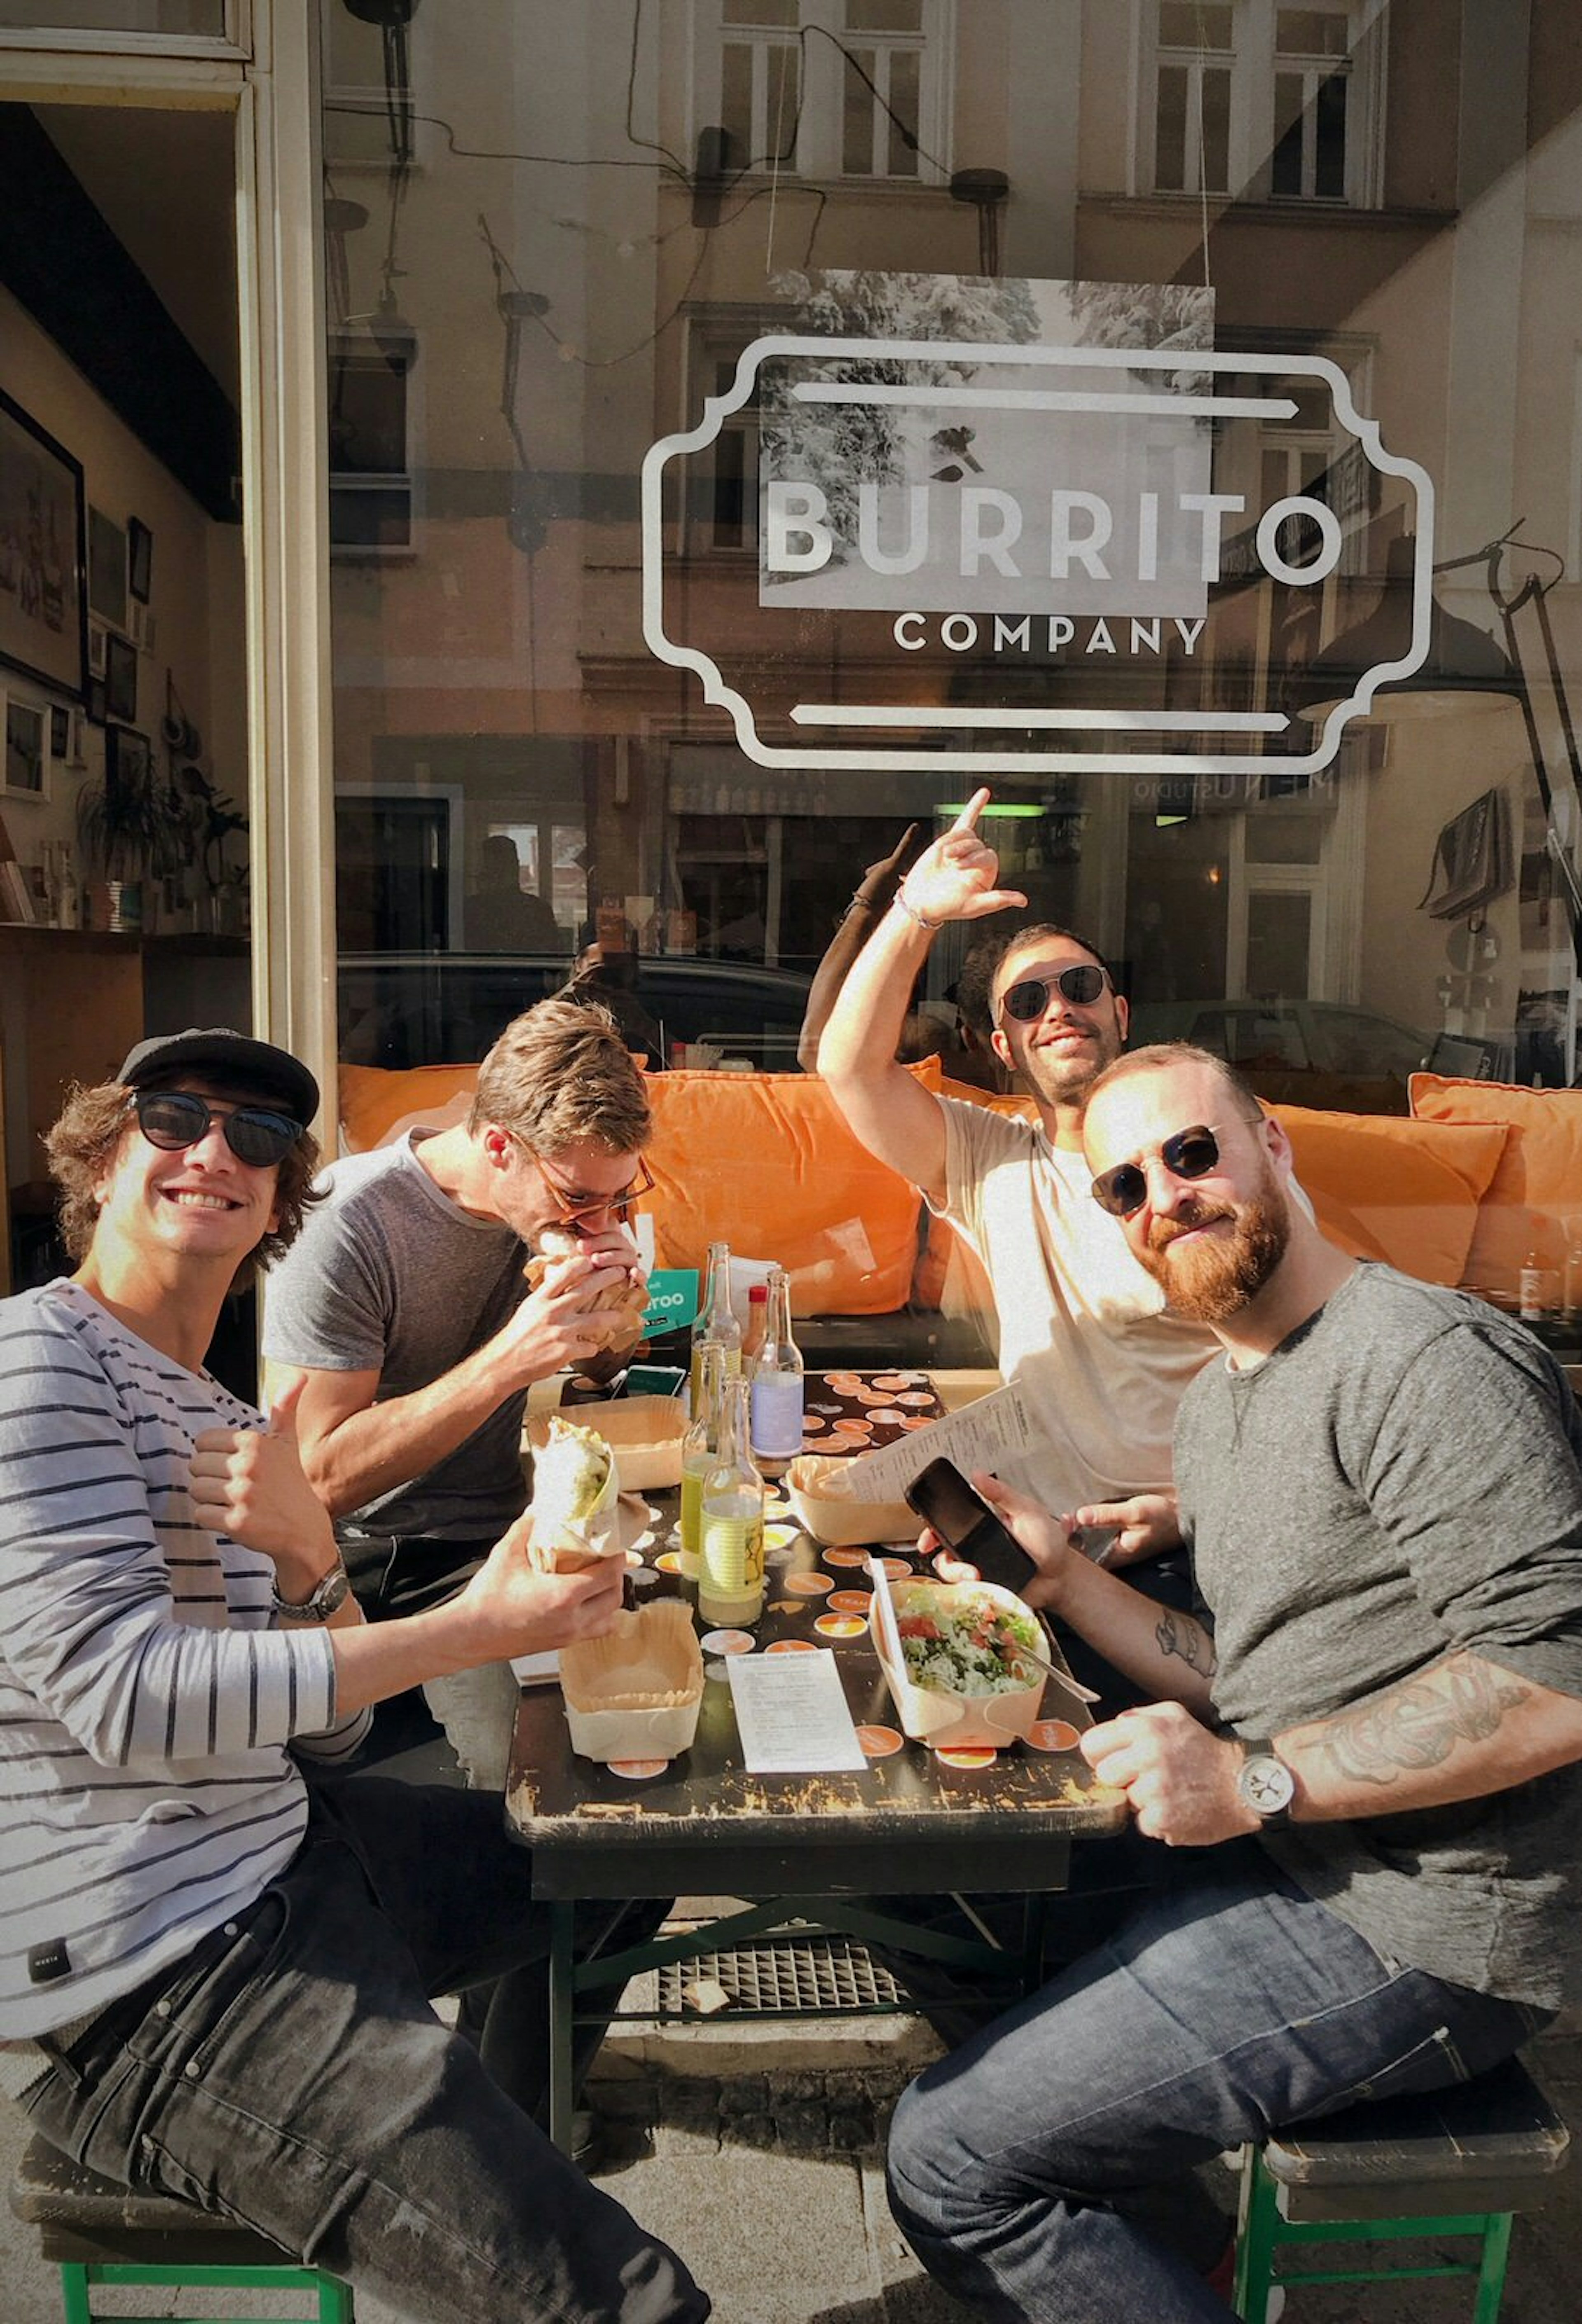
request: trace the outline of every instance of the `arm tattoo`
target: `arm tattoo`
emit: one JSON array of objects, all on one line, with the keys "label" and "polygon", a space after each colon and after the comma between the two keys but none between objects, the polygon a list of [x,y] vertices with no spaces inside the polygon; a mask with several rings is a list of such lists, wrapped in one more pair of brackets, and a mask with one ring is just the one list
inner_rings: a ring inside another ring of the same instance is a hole
[{"label": "arm tattoo", "polygon": [[1155,1631],[1156,1643],[1163,1657],[1177,1656],[1205,1679],[1212,1679],[1217,1665],[1213,1640],[1206,1630],[1191,1618],[1168,1610],[1162,1613]]},{"label": "arm tattoo", "polygon": [[1374,1702],[1315,1726],[1311,1738],[1337,1774],[1345,1778],[1382,1786],[1392,1784],[1402,1771],[1426,1770],[1448,1760],[1458,1743],[1484,1741],[1497,1730],[1506,1712],[1530,1701],[1532,1690],[1512,1673],[1468,1655],[1459,1655],[1393,1688]]}]

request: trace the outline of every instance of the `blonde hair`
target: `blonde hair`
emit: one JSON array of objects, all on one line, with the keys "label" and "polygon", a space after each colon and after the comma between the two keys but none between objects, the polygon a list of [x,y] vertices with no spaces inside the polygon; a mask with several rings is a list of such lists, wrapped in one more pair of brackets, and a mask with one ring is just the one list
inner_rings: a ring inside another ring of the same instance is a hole
[{"label": "blonde hair", "polygon": [[599,1143],[615,1155],[637,1152],[652,1136],[652,1121],[643,1082],[613,1016],[604,1007],[556,997],[541,1002],[511,1021],[481,1064],[467,1127],[475,1135],[492,1124],[516,1137],[535,1154],[550,1155],[582,1142]]}]

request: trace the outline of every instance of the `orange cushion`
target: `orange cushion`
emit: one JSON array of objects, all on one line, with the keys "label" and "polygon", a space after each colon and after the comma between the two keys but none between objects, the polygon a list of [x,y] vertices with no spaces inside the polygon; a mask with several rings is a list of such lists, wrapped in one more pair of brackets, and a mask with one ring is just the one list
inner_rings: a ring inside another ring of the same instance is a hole
[{"label": "orange cushion", "polygon": [[[791,1273],[793,1309],[798,1314],[885,1313],[905,1305],[911,1286],[921,1198],[911,1185],[870,1156],[849,1130],[823,1083],[809,1075],[680,1072],[646,1077],[656,1129],[645,1156],[657,1185],[645,1207],[654,1219],[657,1266],[703,1268],[710,1240],[725,1240],[736,1256],[778,1261]],[[477,1065],[435,1065],[400,1072],[343,1064],[338,1070],[344,1144],[358,1151],[386,1141],[415,1123],[445,1126],[464,1117],[476,1084]]]},{"label": "orange cushion", "polygon": [[1333,1241],[1357,1256],[1383,1259],[1422,1280],[1452,1286],[1463,1280],[1478,1221],[1480,1201],[1495,1176],[1506,1145],[1502,1125],[1447,1124],[1383,1115],[1364,1115],[1278,1105],[1267,1109],[1284,1127],[1291,1141],[1296,1175],[1313,1204],[1318,1223]]},{"label": "orange cushion", "polygon": [[1413,1116],[1434,1123],[1501,1124],[1508,1132],[1504,1152],[1480,1211],[1465,1278],[1477,1286],[1515,1295],[1525,1257],[1536,1246],[1545,1266],[1559,1267],[1563,1261],[1568,1217],[1582,1214],[1582,1091],[1540,1090],[1419,1073],[1410,1078]]},{"label": "orange cushion", "polygon": [[364,1151],[392,1141],[400,1132],[413,1126],[447,1127],[466,1117],[476,1085],[478,1065],[437,1065],[398,1071],[341,1063],[338,1071],[342,1144],[350,1151]]},{"label": "orange cushion", "polygon": [[911,1286],[921,1198],[915,1187],[869,1155],[847,1128],[824,1083],[806,1074],[709,1074],[683,1071],[653,1076],[647,1082],[656,1133],[645,1154],[659,1190],[652,1198],[659,1266],[701,1267],[710,1240],[726,1240],[735,1255],[777,1260],[791,1273],[793,1309],[798,1314],[884,1313],[905,1305]]}]

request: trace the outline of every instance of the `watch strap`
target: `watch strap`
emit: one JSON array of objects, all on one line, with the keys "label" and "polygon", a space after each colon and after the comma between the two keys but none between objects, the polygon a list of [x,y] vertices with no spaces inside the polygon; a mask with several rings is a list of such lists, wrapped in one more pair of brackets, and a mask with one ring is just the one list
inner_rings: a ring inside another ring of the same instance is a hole
[{"label": "watch strap", "polygon": [[291,1601],[281,1595],[277,1580],[272,1580],[272,1607],[276,1615],[299,1621],[323,1623],[345,1602],[350,1588],[349,1578],[338,1553],[334,1563],[317,1582],[305,1600]]}]

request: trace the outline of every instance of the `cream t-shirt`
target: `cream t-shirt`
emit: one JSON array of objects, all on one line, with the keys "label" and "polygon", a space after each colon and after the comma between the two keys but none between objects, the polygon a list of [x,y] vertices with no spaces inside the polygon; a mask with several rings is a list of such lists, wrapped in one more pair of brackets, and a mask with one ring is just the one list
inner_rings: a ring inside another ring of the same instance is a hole
[{"label": "cream t-shirt", "polygon": [[1218,1344],[1209,1329],[1166,1314],[1161,1289],[1132,1256],[1118,1222],[1092,1200],[1090,1172],[1080,1154],[1053,1148],[1040,1125],[964,1102],[940,1098],[947,1130],[947,1197],[942,1214],[972,1244],[988,1270],[999,1319],[998,1362],[1004,1379],[1018,1380],[1032,1398],[1042,1433],[1032,1452],[1003,1475],[1058,1511],[1168,1485],[1172,1478],[1172,1434],[1180,1398]]}]

